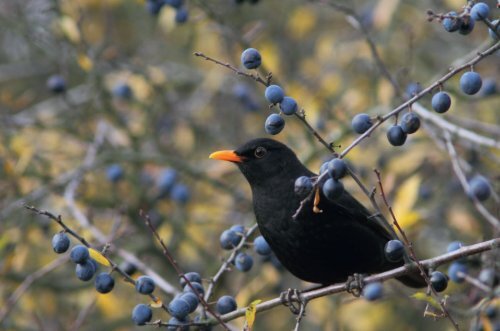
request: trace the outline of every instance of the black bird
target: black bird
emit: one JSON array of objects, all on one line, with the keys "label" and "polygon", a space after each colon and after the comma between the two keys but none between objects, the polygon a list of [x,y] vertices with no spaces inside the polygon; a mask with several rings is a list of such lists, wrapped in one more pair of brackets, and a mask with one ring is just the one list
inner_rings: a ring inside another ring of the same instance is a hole
[{"label": "black bird", "polygon": [[[302,201],[294,192],[295,180],[301,176],[317,176],[299,161],[294,152],[285,145],[272,139],[260,138],[249,141],[234,151],[226,150],[212,153],[209,158],[234,162],[244,175],[251,186],[254,210],[260,231],[281,263],[295,276],[303,280],[324,285],[345,281],[350,276],[357,274],[371,274],[386,271],[403,265],[404,261],[396,262],[389,262],[383,253],[386,242],[393,239],[386,229],[371,217],[369,212],[353,197],[346,191],[335,201],[330,201],[321,192],[318,207],[323,212],[319,213],[313,212],[313,200],[311,196],[294,220],[293,216]],[[407,286],[416,287],[426,286],[424,280],[417,274],[411,274],[397,278]]]}]

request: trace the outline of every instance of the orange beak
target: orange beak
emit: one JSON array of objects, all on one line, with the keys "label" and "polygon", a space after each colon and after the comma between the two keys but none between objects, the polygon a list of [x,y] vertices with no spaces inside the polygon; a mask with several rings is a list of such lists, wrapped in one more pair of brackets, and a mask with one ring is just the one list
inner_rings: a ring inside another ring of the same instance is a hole
[{"label": "orange beak", "polygon": [[243,162],[243,158],[242,157],[237,155],[234,151],[228,150],[221,150],[223,151],[218,151],[211,154],[210,154],[209,158],[213,159],[220,160],[235,162],[239,163]]}]

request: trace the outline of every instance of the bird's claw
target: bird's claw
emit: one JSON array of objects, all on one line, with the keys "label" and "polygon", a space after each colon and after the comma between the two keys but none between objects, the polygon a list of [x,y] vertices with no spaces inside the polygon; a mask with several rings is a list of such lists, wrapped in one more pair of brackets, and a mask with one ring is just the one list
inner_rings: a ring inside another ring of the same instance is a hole
[{"label": "bird's claw", "polygon": [[307,302],[301,295],[300,291],[296,289],[289,289],[280,294],[280,299],[283,304],[288,307],[293,314],[301,316],[305,316],[305,307]]},{"label": "bird's claw", "polygon": [[346,282],[347,292],[351,294],[356,297],[360,297],[364,286],[364,278],[362,274],[357,274],[356,272],[353,276],[349,276]]}]

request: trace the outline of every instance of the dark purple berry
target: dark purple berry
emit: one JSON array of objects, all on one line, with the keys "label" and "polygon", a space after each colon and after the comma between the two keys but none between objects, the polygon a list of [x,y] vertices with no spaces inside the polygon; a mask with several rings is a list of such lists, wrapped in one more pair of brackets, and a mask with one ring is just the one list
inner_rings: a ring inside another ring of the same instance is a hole
[{"label": "dark purple berry", "polygon": [[256,49],[252,48],[248,48],[242,52],[241,59],[241,61],[244,67],[248,69],[254,69],[258,68],[261,64],[262,61],[260,53]]},{"label": "dark purple berry", "polygon": [[434,110],[439,113],[444,113],[448,111],[451,105],[451,99],[449,95],[445,92],[437,92],[432,98],[432,99],[431,103]]},{"label": "dark purple berry", "polygon": [[371,119],[369,115],[362,113],[354,116],[352,120],[352,127],[355,132],[359,134],[361,134],[367,131],[373,124]]},{"label": "dark purple berry", "polygon": [[55,234],[52,239],[52,246],[55,253],[59,254],[63,253],[67,251],[70,245],[70,240],[66,233],[62,232]]},{"label": "dark purple berry", "polygon": [[137,280],[135,286],[136,291],[139,293],[146,295],[152,294],[155,288],[155,283],[153,279],[151,277],[147,276],[140,276]]},{"label": "dark purple berry", "polygon": [[226,314],[233,311],[237,309],[237,304],[235,300],[232,296],[226,295],[221,297],[217,300],[216,307],[217,312],[222,315],[222,314]]},{"label": "dark purple berry", "polygon": [[400,125],[402,129],[406,134],[410,134],[414,133],[419,129],[420,125],[420,120],[418,116],[413,112],[409,112],[404,114],[401,118],[401,120]]},{"label": "dark purple berry", "polygon": [[344,191],[344,187],[341,181],[332,178],[328,178],[323,185],[322,191],[326,198],[330,200],[334,201],[339,198],[340,198]]},{"label": "dark purple berry", "polygon": [[281,132],[285,125],[285,122],[283,118],[278,114],[273,113],[266,119],[265,124],[265,130],[268,134],[275,135]]},{"label": "dark purple berry", "polygon": [[145,325],[147,322],[151,321],[152,315],[152,311],[150,307],[144,304],[139,304],[134,307],[132,314],[132,319],[135,325]]},{"label": "dark purple berry", "polygon": [[374,283],[370,283],[365,286],[362,291],[363,296],[366,300],[370,301],[374,301],[381,298],[383,295],[383,286],[380,282],[376,282]]},{"label": "dark purple berry", "polygon": [[406,140],[407,136],[407,135],[399,125],[392,125],[387,132],[387,138],[391,145],[396,146],[400,146],[404,144]]}]

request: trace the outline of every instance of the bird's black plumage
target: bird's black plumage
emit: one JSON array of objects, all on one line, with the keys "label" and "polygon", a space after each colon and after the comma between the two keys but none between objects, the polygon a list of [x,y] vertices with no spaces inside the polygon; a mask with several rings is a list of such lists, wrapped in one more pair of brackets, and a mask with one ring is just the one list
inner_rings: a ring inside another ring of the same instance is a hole
[{"label": "bird's black plumage", "polygon": [[[381,272],[403,265],[403,261],[394,263],[387,260],[384,253],[384,246],[391,236],[385,229],[371,217],[369,212],[354,198],[346,191],[334,202],[329,200],[321,194],[318,206],[322,213],[313,213],[313,201],[311,197],[294,220],[292,216],[299,207],[301,200],[294,192],[294,183],[299,176],[316,176],[299,161],[294,152],[285,145],[272,139],[260,138],[248,142],[232,152],[224,151],[224,155],[216,158],[235,162],[251,186],[255,214],[260,231],[280,261],[292,274],[305,281],[322,284],[330,284],[346,280],[350,276],[356,273],[369,274]],[[416,287],[426,285],[420,277],[410,275],[398,279],[407,285]]]}]

